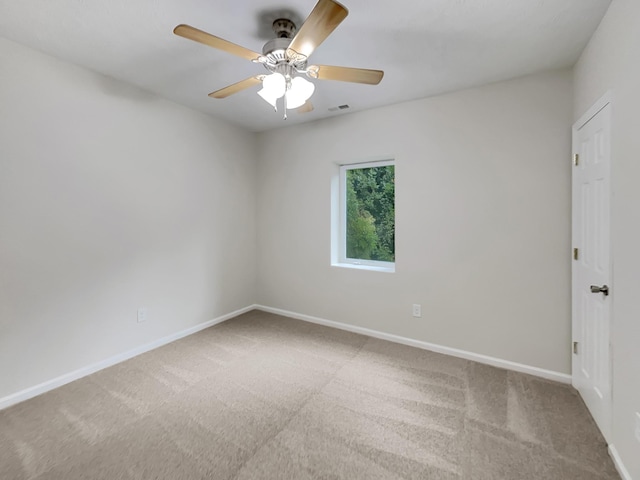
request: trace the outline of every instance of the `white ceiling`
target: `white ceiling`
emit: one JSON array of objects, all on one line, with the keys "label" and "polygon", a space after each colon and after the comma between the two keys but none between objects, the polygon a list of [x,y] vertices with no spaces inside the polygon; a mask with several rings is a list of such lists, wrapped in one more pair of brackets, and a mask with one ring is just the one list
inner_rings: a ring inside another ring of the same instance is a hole
[{"label": "white ceiling", "polygon": [[255,131],[261,131],[345,113],[327,111],[331,107],[348,103],[356,111],[419,98],[541,71],[572,66],[609,6],[611,0],[343,0],[350,15],[311,56],[310,63],[382,69],[386,75],[378,86],[316,80],[316,91],[312,98],[316,110],[307,114],[292,113],[287,122],[255,93],[257,86],[221,101],[209,98],[209,92],[264,71],[263,67],[238,57],[173,35],[172,30],[177,24],[186,23],[258,52],[270,34],[268,23],[274,10],[291,11],[300,18],[306,18],[316,3],[312,0],[0,0],[0,35],[59,58],[144,88],[176,102]]}]

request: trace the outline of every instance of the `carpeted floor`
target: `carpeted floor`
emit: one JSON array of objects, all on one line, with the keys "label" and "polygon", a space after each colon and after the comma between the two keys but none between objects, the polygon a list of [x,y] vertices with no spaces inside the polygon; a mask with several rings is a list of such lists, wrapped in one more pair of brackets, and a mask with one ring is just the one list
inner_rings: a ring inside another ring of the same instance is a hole
[{"label": "carpeted floor", "polygon": [[261,312],[254,311],[0,412],[0,480],[236,479],[341,479],[590,480],[619,478],[607,454],[606,445],[578,395],[569,387],[529,376]]}]

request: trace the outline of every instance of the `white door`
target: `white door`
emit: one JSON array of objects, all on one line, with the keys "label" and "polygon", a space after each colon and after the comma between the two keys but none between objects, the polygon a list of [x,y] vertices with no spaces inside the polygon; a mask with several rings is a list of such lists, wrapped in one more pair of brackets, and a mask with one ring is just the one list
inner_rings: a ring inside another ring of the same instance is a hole
[{"label": "white door", "polygon": [[611,298],[610,207],[610,145],[611,103],[606,97],[590,110],[573,128],[573,141],[574,161],[572,181],[573,217],[573,238],[574,256],[572,272],[573,330],[574,351],[572,364],[573,384],[581,395],[607,441],[611,441],[611,393],[612,392],[610,342]]}]

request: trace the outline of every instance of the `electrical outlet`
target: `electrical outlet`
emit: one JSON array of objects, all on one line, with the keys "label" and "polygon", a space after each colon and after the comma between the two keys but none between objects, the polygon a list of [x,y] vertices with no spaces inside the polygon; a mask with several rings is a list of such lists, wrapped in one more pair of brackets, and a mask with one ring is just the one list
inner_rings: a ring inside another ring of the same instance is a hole
[{"label": "electrical outlet", "polygon": [[636,419],[635,426],[635,436],[639,443],[640,441],[640,412],[636,412],[635,415],[635,421]]},{"label": "electrical outlet", "polygon": [[413,317],[417,317],[417,318],[421,317],[421,305],[419,304],[413,304],[412,311]]},{"label": "electrical outlet", "polygon": [[140,323],[145,322],[147,319],[148,313],[148,309],[145,307],[139,307],[137,311],[137,322]]}]

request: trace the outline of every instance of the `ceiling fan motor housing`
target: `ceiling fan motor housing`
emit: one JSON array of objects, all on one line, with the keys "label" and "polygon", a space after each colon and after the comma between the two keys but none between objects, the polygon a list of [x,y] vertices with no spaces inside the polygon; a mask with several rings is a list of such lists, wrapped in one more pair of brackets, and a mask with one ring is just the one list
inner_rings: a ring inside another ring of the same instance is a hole
[{"label": "ceiling fan motor housing", "polygon": [[296,32],[296,26],[294,22],[285,18],[279,18],[274,21],[272,25],[276,38],[269,40],[263,47],[262,52],[266,61],[262,62],[267,69],[272,72],[278,71],[284,73],[283,69],[288,71],[291,75],[296,69],[300,71],[306,69],[306,57],[287,55],[287,50]]},{"label": "ceiling fan motor housing", "polygon": [[[291,42],[291,39],[282,37],[283,38],[275,38],[266,42],[262,49],[263,55],[267,56],[271,55],[280,56],[277,52],[281,51],[283,56],[286,50]],[[284,55],[282,59],[284,61]]]},{"label": "ceiling fan motor housing", "polygon": [[285,38],[292,39],[296,30],[296,26],[294,22],[288,19],[284,18],[280,18],[275,20],[272,25],[272,29],[278,38]]},{"label": "ceiling fan motor housing", "polygon": [[295,72],[302,73],[306,72],[306,57],[302,56],[292,57],[286,53],[292,38],[279,37],[268,41],[263,47],[262,51],[265,60],[260,62],[271,72],[276,72],[281,73],[286,76],[293,77]]}]

